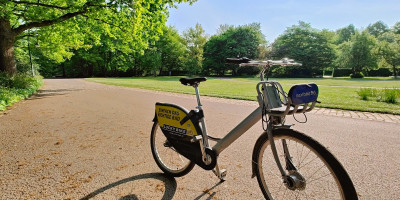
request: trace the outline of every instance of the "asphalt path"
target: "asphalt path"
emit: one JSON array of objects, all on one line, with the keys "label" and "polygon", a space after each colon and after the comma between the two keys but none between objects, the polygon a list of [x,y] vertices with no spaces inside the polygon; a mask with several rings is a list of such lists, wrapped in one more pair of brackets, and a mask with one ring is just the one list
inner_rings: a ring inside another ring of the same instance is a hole
[{"label": "asphalt path", "polygon": [[[152,158],[149,141],[155,102],[166,102],[178,104],[189,109],[195,108],[195,96],[150,91],[97,84],[78,79],[45,79],[45,84],[39,93],[28,100],[18,103],[0,115],[0,199],[262,199],[263,197],[255,178],[251,178],[251,157],[253,145],[262,131],[260,121],[220,155],[219,162],[228,172],[226,181],[221,184],[211,171],[204,171],[198,166],[186,176],[179,178],[169,178],[164,176]],[[345,167],[354,183],[360,199],[397,199],[400,195],[400,124],[309,113],[307,124],[299,124],[288,116],[287,123],[295,123],[295,129],[306,133],[329,148]],[[221,99],[206,97],[202,99],[208,130],[212,136],[221,137],[254,110],[258,105],[254,102]]]}]

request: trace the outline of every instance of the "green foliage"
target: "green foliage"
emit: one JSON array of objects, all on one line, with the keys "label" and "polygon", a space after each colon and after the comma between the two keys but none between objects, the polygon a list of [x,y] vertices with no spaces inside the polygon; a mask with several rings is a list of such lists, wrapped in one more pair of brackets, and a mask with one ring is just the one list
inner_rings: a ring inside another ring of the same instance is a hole
[{"label": "green foliage", "polygon": [[400,97],[400,89],[392,88],[394,89],[391,89],[387,88],[383,89],[362,88],[361,89],[357,91],[357,93],[363,101],[364,100],[374,100],[379,102],[383,102],[392,104],[396,104],[400,101],[398,100]]},{"label": "green foliage", "polygon": [[350,74],[350,78],[364,78],[364,74],[361,72],[355,72],[354,74]]},{"label": "green foliage", "polygon": [[360,33],[358,32],[352,37],[351,41],[342,43],[339,47],[340,51],[341,50],[336,60],[337,65],[342,68],[352,68],[354,76],[358,76],[363,70],[372,69],[377,67],[377,58],[374,52],[376,45],[376,39],[372,36],[366,31]]},{"label": "green foliage", "polygon": [[384,23],[382,21],[378,21],[378,22],[373,23],[375,24],[370,24],[366,29],[369,33],[375,37],[378,37],[383,34],[389,31],[389,27]]},{"label": "green foliage", "polygon": [[342,44],[343,42],[347,42],[351,40],[352,36],[356,33],[356,29],[354,25],[352,24],[349,25],[349,26],[339,29],[336,31],[337,35],[336,44]]},{"label": "green foliage", "polygon": [[204,47],[205,44],[207,40],[207,37],[204,30],[201,26],[200,24],[196,24],[195,28],[190,28],[184,32],[183,31],[183,36],[184,43],[187,49],[187,55],[184,59],[184,63],[186,70],[191,75],[199,74],[202,70],[202,63],[204,59],[203,57]]},{"label": "green foliage", "polygon": [[383,90],[384,96],[383,98],[382,98],[384,102],[389,103],[395,104],[399,101],[397,100],[400,96],[399,97],[400,90],[392,89],[385,89]]},{"label": "green foliage", "polygon": [[185,46],[182,42],[182,38],[174,27],[166,27],[163,32],[164,32],[159,41],[156,42],[157,52],[160,54],[161,58],[159,73],[160,75],[164,71],[168,73],[174,70],[182,70],[183,68],[183,60],[185,52]]},{"label": "green foliage", "polygon": [[29,97],[32,94],[38,90],[43,83],[42,77],[38,76],[34,77],[22,74],[11,75],[4,73],[0,73],[0,110],[5,110],[7,106],[9,106],[14,103]]},{"label": "green foliage", "polygon": [[159,40],[145,49],[143,53],[129,51],[114,47],[116,43],[114,39],[103,34],[100,44],[86,50],[84,49],[80,49],[73,51],[74,55],[68,60],[62,64],[48,65],[41,70],[41,73],[51,73],[45,76],[50,77],[56,75],[64,75],[68,77],[117,76],[136,76],[149,75],[168,74],[169,71],[179,71],[184,68],[183,61],[186,49],[182,38],[178,33],[176,29],[172,27],[163,27],[163,35],[160,36]]},{"label": "green foliage", "polygon": [[[78,49],[89,49],[95,46],[99,46],[104,44],[103,38],[108,38],[107,45],[110,51],[119,51],[123,54],[134,53],[143,53],[145,49],[156,42],[162,34],[168,14],[168,8],[173,7],[175,3],[188,2],[192,3],[196,0],[165,0],[167,1],[153,0],[119,1],[99,0],[82,0],[70,1],[64,0],[42,1],[28,0],[26,1],[2,1],[1,8],[0,23],[7,22],[11,23],[13,35],[9,35],[17,41],[30,34],[34,36],[40,49],[41,55],[55,62],[60,63],[71,58],[74,52]],[[26,32],[31,29],[31,33]]]},{"label": "green foliage", "polygon": [[368,100],[369,97],[373,97],[375,96],[375,92],[373,91],[376,91],[370,88],[361,88],[361,89],[357,91],[357,94],[360,96],[361,100]]},{"label": "green foliage", "polygon": [[352,72],[352,69],[340,68],[336,69],[335,68],[333,75],[333,77],[349,77]]},{"label": "green foliage", "polygon": [[240,75],[255,75],[260,74],[261,68],[256,66],[242,66],[244,67],[239,67],[237,70],[237,74]]},{"label": "green foliage", "polygon": [[368,71],[366,75],[366,76],[373,77],[388,77],[392,75],[394,73],[388,68],[378,68],[380,69],[372,70]]},{"label": "green foliage", "polygon": [[391,29],[395,34],[400,34],[400,21],[396,23]]},{"label": "green foliage", "polygon": [[378,45],[378,53],[381,57],[382,58],[381,62],[386,63],[390,66],[392,67],[394,76],[396,77],[398,75],[397,68],[400,64],[400,35],[392,32],[386,32],[378,37],[379,42]]},{"label": "green foliage", "polygon": [[220,34],[212,36],[206,43],[204,47],[204,52],[203,73],[208,74],[215,74],[223,76],[227,70],[232,70],[235,76],[237,65],[225,65],[225,59],[231,57],[247,57],[253,59],[258,57],[258,53],[259,45],[265,43],[265,38],[260,29],[261,29],[260,24],[254,23],[252,24],[237,27],[229,26],[223,26],[224,28],[220,32]]},{"label": "green foliage", "polygon": [[[335,56],[333,46],[329,42],[327,38],[325,33],[323,34],[319,31],[313,28],[308,24],[304,22],[299,22],[299,24],[291,27],[286,30],[285,33],[278,37],[273,44],[272,55],[275,59],[280,59],[284,57],[288,57],[302,63],[301,71],[297,71],[295,74],[301,77],[310,77],[325,68],[331,66],[333,60]],[[288,67],[287,70],[291,70]]]}]

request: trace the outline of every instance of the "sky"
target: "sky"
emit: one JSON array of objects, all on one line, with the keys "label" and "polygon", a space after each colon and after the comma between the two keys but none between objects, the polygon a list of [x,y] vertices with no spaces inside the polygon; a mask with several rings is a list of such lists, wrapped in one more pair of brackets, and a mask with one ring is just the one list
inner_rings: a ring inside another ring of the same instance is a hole
[{"label": "sky", "polygon": [[170,9],[170,14],[167,25],[175,26],[178,30],[181,33],[191,27],[195,27],[196,23],[200,24],[208,35],[214,35],[221,24],[235,25],[235,26],[248,24],[256,22],[261,24],[261,30],[266,37],[268,42],[272,42],[290,26],[298,24],[299,21],[310,23],[313,28],[322,29],[335,30],[345,27],[352,23],[357,29],[364,29],[369,25],[381,20],[390,27],[400,20],[400,0],[301,0],[217,0],[199,0],[191,5],[187,3],[179,4],[177,9]]}]

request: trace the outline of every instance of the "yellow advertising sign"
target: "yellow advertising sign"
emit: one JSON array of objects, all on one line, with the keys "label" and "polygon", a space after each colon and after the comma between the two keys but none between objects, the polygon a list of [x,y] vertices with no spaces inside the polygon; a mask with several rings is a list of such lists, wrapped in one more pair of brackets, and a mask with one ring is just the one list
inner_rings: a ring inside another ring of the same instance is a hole
[{"label": "yellow advertising sign", "polygon": [[160,127],[165,131],[167,131],[172,134],[179,135],[183,135],[194,136],[198,135],[198,134],[194,125],[191,120],[187,120],[182,126],[180,122],[187,114],[187,113],[180,109],[176,107],[168,105],[164,105],[156,104],[156,114]]}]

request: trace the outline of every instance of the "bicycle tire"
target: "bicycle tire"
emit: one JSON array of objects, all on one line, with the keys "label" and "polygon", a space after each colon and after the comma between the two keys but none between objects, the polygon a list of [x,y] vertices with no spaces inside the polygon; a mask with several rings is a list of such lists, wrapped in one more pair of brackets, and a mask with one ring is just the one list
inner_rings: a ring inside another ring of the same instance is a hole
[{"label": "bicycle tire", "polygon": [[[350,200],[358,199],[355,188],[348,174],[338,160],[324,147],[319,143],[310,137],[297,131],[290,129],[277,129],[273,131],[273,135],[278,154],[279,159],[284,169],[287,173],[295,173],[299,172],[301,179],[306,181],[303,189],[302,187],[296,188],[290,187],[290,181],[285,182],[274,159],[269,143],[268,136],[266,132],[257,140],[253,154],[253,162],[255,162],[255,174],[260,187],[266,199],[352,199]],[[292,162],[298,170],[289,172],[284,156],[282,139],[284,139],[287,144]]]},{"label": "bicycle tire", "polygon": [[195,163],[191,161],[184,157],[174,150],[172,146],[167,145],[168,140],[163,133],[157,121],[153,125],[151,133],[150,141],[152,154],[155,161],[158,166],[165,174],[170,176],[177,177],[183,176],[190,172],[194,168]]}]

